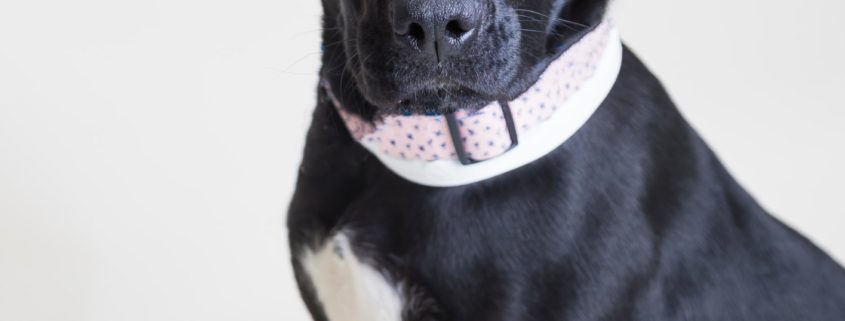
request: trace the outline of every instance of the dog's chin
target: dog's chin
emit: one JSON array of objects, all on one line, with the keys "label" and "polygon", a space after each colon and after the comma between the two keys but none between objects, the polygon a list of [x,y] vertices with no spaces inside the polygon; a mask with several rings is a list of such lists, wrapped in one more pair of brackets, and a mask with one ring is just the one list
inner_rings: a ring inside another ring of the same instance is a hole
[{"label": "dog's chin", "polygon": [[444,114],[453,112],[459,110],[477,110],[482,108],[497,99],[493,95],[481,93],[465,87],[459,86],[438,86],[440,87],[425,88],[387,98],[378,99],[365,93],[364,94],[365,99],[378,108],[378,113],[387,115],[392,114]]},{"label": "dog's chin", "polygon": [[481,108],[488,104],[493,100],[477,94],[458,94],[445,92],[438,94],[425,94],[411,99],[403,100],[397,107],[399,112],[407,113],[442,114],[453,112],[457,110],[476,110]]}]

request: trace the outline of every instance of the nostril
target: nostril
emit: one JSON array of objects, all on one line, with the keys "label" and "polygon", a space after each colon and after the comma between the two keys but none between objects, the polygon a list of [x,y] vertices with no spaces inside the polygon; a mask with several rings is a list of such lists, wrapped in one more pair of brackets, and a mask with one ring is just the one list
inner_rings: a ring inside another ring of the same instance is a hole
[{"label": "nostril", "polygon": [[426,36],[424,27],[418,23],[412,22],[406,26],[406,29],[402,32],[396,32],[396,36],[401,39],[407,45],[418,50],[422,50],[425,45]]},{"label": "nostril", "polygon": [[425,33],[424,29],[420,24],[416,23],[411,23],[409,26],[408,31],[406,35],[413,40],[418,43],[422,43],[425,39]]},{"label": "nostril", "polygon": [[460,21],[456,20],[452,20],[447,23],[446,28],[446,35],[454,39],[460,39],[464,35],[470,31],[464,27]]}]

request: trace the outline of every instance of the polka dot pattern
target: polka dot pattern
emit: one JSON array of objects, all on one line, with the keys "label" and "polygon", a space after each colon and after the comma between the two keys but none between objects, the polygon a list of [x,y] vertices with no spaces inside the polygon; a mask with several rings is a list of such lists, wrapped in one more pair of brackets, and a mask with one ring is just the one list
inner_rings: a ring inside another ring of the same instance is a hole
[{"label": "polka dot pattern", "polygon": [[[518,136],[550,118],[560,106],[571,98],[594,74],[600,59],[607,45],[612,26],[606,21],[575,44],[552,63],[531,88],[509,104],[512,111]],[[395,158],[431,161],[446,159],[455,160],[457,157],[445,116],[439,115],[394,115],[384,117],[374,122],[369,122],[345,110],[334,96],[328,83],[324,81],[323,85],[354,138],[377,148],[386,154]],[[493,158],[506,152],[511,144],[501,107],[497,101],[473,112],[460,110],[455,113],[463,146],[469,157],[478,161]]]}]

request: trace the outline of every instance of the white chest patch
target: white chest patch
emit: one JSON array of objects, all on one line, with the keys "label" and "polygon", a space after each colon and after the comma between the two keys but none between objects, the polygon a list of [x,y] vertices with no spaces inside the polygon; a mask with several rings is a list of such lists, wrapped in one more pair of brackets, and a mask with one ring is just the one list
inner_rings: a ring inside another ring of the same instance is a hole
[{"label": "white chest patch", "polygon": [[307,250],[301,259],[302,265],[312,281],[317,296],[329,321],[401,321],[402,299],[397,288],[380,273],[371,267],[360,262],[351,249],[348,237],[340,232],[315,252]]}]

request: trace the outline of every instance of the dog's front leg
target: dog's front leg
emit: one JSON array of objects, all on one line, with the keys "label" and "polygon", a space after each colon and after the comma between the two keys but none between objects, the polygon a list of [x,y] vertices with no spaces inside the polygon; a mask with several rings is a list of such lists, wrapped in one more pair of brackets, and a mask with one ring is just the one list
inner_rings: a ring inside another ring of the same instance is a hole
[{"label": "dog's front leg", "polygon": [[321,91],[320,101],[314,112],[311,126],[307,135],[306,145],[295,191],[289,210],[287,222],[292,259],[295,275],[304,300],[315,320],[320,321],[327,320],[316,298],[312,284],[304,270],[300,260],[305,250],[313,250],[323,243],[337,223],[349,203],[359,189],[361,168],[369,154],[352,139],[337,112],[330,104]]}]

